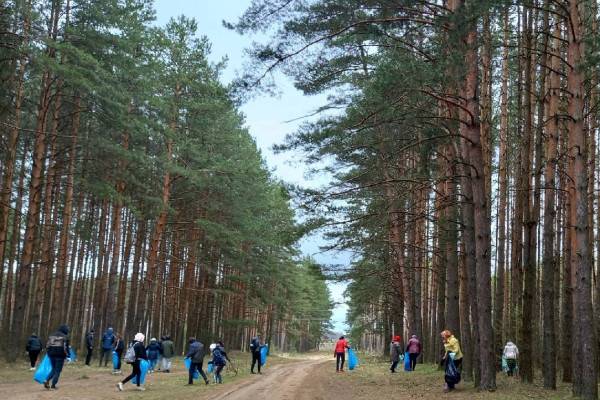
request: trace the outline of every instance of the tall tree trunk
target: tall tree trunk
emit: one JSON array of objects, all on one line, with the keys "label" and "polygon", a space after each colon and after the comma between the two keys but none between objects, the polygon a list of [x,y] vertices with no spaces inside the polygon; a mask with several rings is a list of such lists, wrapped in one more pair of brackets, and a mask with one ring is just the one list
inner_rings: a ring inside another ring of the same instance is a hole
[{"label": "tall tree trunk", "polygon": [[[479,113],[479,104],[477,99],[478,89],[477,25],[475,20],[471,20],[464,36],[466,74],[462,83],[461,96],[466,106],[461,109],[461,134],[465,139],[465,151],[464,158],[470,162],[471,185],[473,194],[476,260],[477,270],[476,280],[477,284],[477,299],[479,343],[479,355],[480,381],[478,386],[482,390],[496,390],[496,377],[494,364],[493,335],[491,316],[491,267],[490,263],[491,249],[491,224],[489,218],[489,205],[487,199],[484,170],[485,162],[481,143]],[[453,11],[462,10],[461,0],[457,0],[453,2],[457,7]],[[467,9],[471,6],[471,2],[466,2]]]},{"label": "tall tree trunk", "polygon": [[536,239],[535,232],[532,228],[535,224],[532,217],[531,186],[532,149],[533,129],[533,109],[531,99],[531,94],[533,90],[532,59],[533,12],[529,2],[523,11],[524,43],[524,49],[525,57],[523,65],[524,78],[523,103],[524,122],[523,127],[523,141],[521,145],[521,180],[518,195],[524,198],[524,207],[522,225],[524,234],[523,241],[523,257],[522,262],[524,274],[523,304],[521,318],[520,351],[522,355],[520,359],[520,374],[523,381],[533,383],[533,330],[533,307],[535,287],[535,254],[532,254],[532,244]]},{"label": "tall tree trunk", "polygon": [[573,395],[587,399],[598,399],[598,378],[596,360],[596,344],[591,291],[592,270],[589,241],[588,197],[587,150],[586,135],[584,125],[584,98],[585,94],[584,75],[581,65],[584,56],[583,45],[581,9],[585,5],[580,1],[574,0],[569,3],[567,62],[567,90],[569,94],[567,127],[569,134],[569,159],[572,181],[570,193],[571,201],[570,208],[574,237],[571,237],[572,255],[575,270],[574,319],[575,338],[574,343],[574,374]]},{"label": "tall tree trunk", "polygon": [[554,235],[556,211],[556,170],[558,163],[559,113],[560,93],[559,59],[560,33],[557,23],[554,33],[555,37],[551,51],[555,56],[550,57],[550,65],[549,80],[547,94],[548,100],[546,105],[547,109],[546,113],[548,120],[545,131],[546,135],[546,163],[544,171],[545,194],[544,199],[543,259],[543,288],[542,292],[543,312],[543,369],[544,387],[551,389],[556,389],[556,345],[555,322],[555,298],[554,285],[557,262],[555,258]]},{"label": "tall tree trunk", "polygon": [[494,311],[495,348],[497,351],[503,347],[504,319],[504,304],[506,252],[506,225],[508,190],[508,173],[507,169],[508,159],[508,91],[509,69],[509,49],[510,29],[508,16],[510,7],[506,7],[503,13],[503,42],[501,87],[500,126],[499,138],[500,146],[499,152],[498,185],[499,204],[498,205],[498,233],[497,256],[497,263]]}]

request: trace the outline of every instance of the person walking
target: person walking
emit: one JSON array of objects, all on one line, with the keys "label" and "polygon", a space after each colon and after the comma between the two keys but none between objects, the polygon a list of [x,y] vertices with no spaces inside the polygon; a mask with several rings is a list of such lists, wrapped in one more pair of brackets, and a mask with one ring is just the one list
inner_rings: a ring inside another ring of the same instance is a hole
[{"label": "person walking", "polygon": [[167,335],[162,343],[162,371],[166,373],[170,373],[170,371],[172,364],[172,358],[175,354],[174,344],[169,335]]},{"label": "person walking", "polygon": [[147,353],[149,362],[150,362],[150,366],[149,373],[153,373],[158,362],[158,360],[160,353],[160,346],[158,343],[156,338],[152,338],[149,345],[146,348]]},{"label": "person walking", "polygon": [[221,374],[226,364],[226,361],[230,361],[224,348],[223,342],[219,341],[216,345],[212,351],[212,361],[214,368],[214,375],[215,383],[221,384],[223,383]]},{"label": "person walking", "polygon": [[188,385],[193,385],[193,376],[197,370],[204,380],[206,385],[208,385],[209,381],[205,373],[202,368],[205,355],[205,348],[204,344],[200,342],[193,337],[190,337],[188,343],[189,341],[189,346],[188,351],[185,357],[190,359],[190,366],[188,372],[189,374]]},{"label": "person walking", "polygon": [[43,386],[47,389],[57,390],[57,386],[64,364],[65,359],[69,357],[70,352],[69,339],[69,334],[70,328],[66,325],[61,325],[58,330],[49,336],[46,349],[52,368],[52,371]]},{"label": "person walking", "polygon": [[461,349],[458,339],[448,330],[444,330],[441,335],[445,351],[445,354],[442,360],[442,364],[445,365],[445,381],[444,392],[448,392],[454,390],[455,386],[460,380],[460,373],[463,355]]},{"label": "person walking", "polygon": [[410,370],[414,372],[417,364],[417,360],[422,350],[421,342],[418,339],[416,335],[412,335],[407,344],[406,351],[409,355],[410,361]]},{"label": "person walking", "polygon": [[253,337],[250,343],[250,349],[252,357],[251,374],[255,374],[254,369],[256,364],[258,367],[258,374],[261,374],[261,349],[263,346],[261,343],[261,336],[258,332],[255,337]]},{"label": "person walking", "polygon": [[516,370],[519,353],[518,347],[512,342],[508,341],[505,346],[503,352],[503,356],[506,360],[507,368],[507,375],[510,377],[514,376],[515,370]]},{"label": "person walking", "polygon": [[99,364],[100,368],[104,359],[104,367],[107,367],[108,362],[112,359],[112,353],[114,346],[115,341],[115,337],[114,332],[112,327],[109,327],[102,337],[101,346],[102,353],[100,359]]},{"label": "person walking", "polygon": [[[143,391],[146,389],[141,384],[141,360],[147,360],[146,350],[144,345],[145,335],[141,333],[137,333],[134,337],[133,343],[127,351],[125,358],[126,358],[126,362],[132,365],[132,373],[116,385],[119,391],[124,391],[124,384],[136,377],[136,385],[138,390]],[[128,357],[131,353],[131,358]]]},{"label": "person walking", "polygon": [[336,358],[336,372],[344,372],[345,354],[346,349],[350,349],[350,345],[343,335],[342,335],[336,343],[334,351],[334,358]]},{"label": "person walking", "polygon": [[94,329],[90,329],[86,335],[85,339],[87,351],[85,363],[86,366],[90,366],[90,362],[92,357],[94,344],[94,333],[95,335]]},{"label": "person walking", "polygon": [[397,335],[398,336],[394,336],[390,344],[390,357],[391,365],[390,369],[391,373],[395,373],[397,367],[400,360],[401,347],[400,343],[401,341],[401,337]]},{"label": "person walking", "polygon": [[35,366],[40,353],[42,349],[42,344],[36,333],[33,333],[29,338],[26,346],[26,350],[29,356],[30,362],[30,371],[35,370]]},{"label": "person walking", "polygon": [[122,374],[121,368],[122,366],[122,356],[125,349],[125,344],[123,340],[123,339],[119,333],[118,332],[115,336],[114,352],[116,353],[118,361],[116,366],[114,369],[113,374]]}]

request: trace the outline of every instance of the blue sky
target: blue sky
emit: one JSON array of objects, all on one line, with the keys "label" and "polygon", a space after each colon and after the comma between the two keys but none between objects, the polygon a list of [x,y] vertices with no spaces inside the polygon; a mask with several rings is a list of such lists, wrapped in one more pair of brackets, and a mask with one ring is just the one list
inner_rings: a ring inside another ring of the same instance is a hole
[{"label": "blue sky", "polygon": [[[305,176],[306,169],[299,154],[288,153],[276,155],[270,149],[275,144],[283,142],[286,134],[293,132],[302,122],[299,118],[310,114],[325,102],[322,96],[305,96],[294,88],[292,82],[284,76],[277,76],[277,82],[280,95],[276,97],[258,97],[241,106],[246,118],[248,127],[268,164],[277,176],[289,183],[315,187],[324,184],[326,178],[308,180]],[[260,38],[237,35],[237,33],[226,29],[221,25],[223,20],[235,22],[250,4],[252,0],[201,0],[197,1],[187,0],[156,0],[157,23],[163,25],[171,18],[182,14],[197,19],[199,28],[199,34],[207,36],[212,43],[212,52],[211,59],[216,62],[228,57],[227,67],[222,76],[223,82],[230,82],[236,75],[236,71],[240,71],[244,62],[244,49]],[[320,237],[314,236],[306,239],[300,244],[304,254],[311,255],[320,263],[329,264],[349,263],[348,255],[319,254],[319,245],[323,243]],[[347,309],[346,304],[340,304],[334,311],[332,321],[336,330],[342,333],[346,328],[344,322]],[[343,293],[345,284],[330,284],[333,300],[338,303],[344,303]]]}]

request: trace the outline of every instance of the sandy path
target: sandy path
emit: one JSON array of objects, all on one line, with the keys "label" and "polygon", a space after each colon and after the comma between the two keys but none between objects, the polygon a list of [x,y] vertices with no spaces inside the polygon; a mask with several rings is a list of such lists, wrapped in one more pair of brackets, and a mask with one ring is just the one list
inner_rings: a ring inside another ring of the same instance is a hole
[{"label": "sandy path", "polygon": [[[24,371],[8,376],[0,373],[0,399],[21,400],[109,400],[140,399],[145,398],[154,400],[166,398],[170,395],[182,399],[229,400],[267,399],[278,400],[297,400],[338,399],[327,396],[328,382],[324,381],[324,371],[334,367],[330,360],[321,356],[308,357],[265,368],[263,375],[253,375],[225,385],[211,385],[209,392],[203,385],[194,385],[194,387],[186,387],[187,373],[178,364],[173,374],[152,374],[147,383],[147,390],[144,394],[134,391],[132,385],[127,385],[126,392],[118,393],[114,384],[123,377],[110,375],[110,370],[90,369],[80,366],[67,366],[61,377],[58,391],[45,391],[42,386],[31,381],[32,373]],[[124,369],[129,373],[129,368]]]},{"label": "sandy path", "polygon": [[307,387],[311,385],[312,377],[316,368],[317,368],[327,360],[322,358],[315,358],[278,366],[268,370],[262,375],[256,375],[251,378],[211,398],[215,400],[236,400],[259,399],[281,400],[314,399],[312,395],[309,397],[305,397]]}]

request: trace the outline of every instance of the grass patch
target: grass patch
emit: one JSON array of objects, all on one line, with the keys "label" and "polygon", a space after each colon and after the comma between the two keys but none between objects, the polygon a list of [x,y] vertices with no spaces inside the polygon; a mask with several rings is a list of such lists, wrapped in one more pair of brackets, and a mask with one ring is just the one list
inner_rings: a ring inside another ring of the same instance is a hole
[{"label": "grass patch", "polygon": [[[453,393],[443,394],[444,377],[443,371],[439,370],[437,365],[419,364],[414,372],[404,372],[402,364],[395,374],[389,372],[389,363],[383,361],[378,357],[362,356],[358,369],[342,374],[333,374],[329,371],[330,381],[325,384],[334,385],[339,384],[347,388],[353,394],[352,399],[386,398],[415,399],[424,399],[439,400],[440,396],[444,398],[457,399],[504,400],[523,400],[527,399],[562,400],[572,398],[570,385],[560,384],[557,391],[544,390],[540,379],[531,385],[522,383],[516,378],[510,378],[503,374],[497,374],[497,390],[493,392],[480,392],[474,387],[472,382],[461,382]],[[332,380],[331,375],[335,375]]]}]

